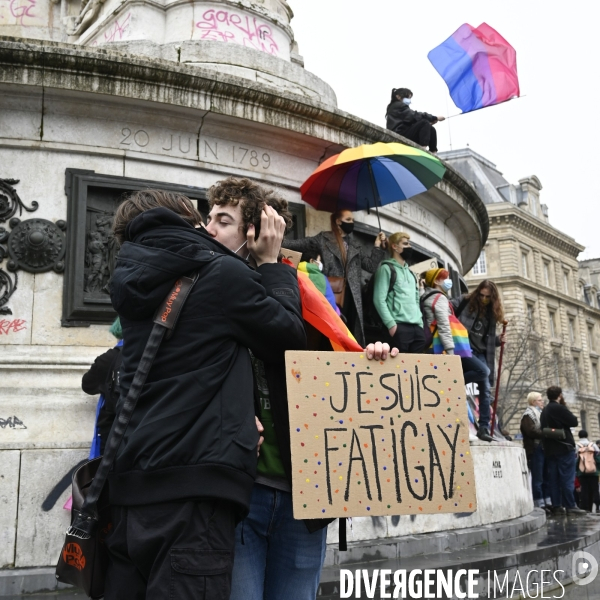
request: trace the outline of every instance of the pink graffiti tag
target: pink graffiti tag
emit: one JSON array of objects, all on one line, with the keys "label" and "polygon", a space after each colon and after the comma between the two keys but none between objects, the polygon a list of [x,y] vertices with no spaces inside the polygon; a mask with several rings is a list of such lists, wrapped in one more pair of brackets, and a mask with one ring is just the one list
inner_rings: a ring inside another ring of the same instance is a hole
[{"label": "pink graffiti tag", "polygon": [[30,23],[26,23],[27,19],[35,19],[37,15],[35,14],[36,0],[11,0],[7,3],[9,4],[10,13],[16,20],[18,25],[24,26],[33,25]]},{"label": "pink graffiti tag", "polygon": [[19,319],[9,320],[3,319],[5,320],[0,320],[0,335],[7,335],[11,332],[15,333],[23,330],[27,329],[26,325],[26,320]]},{"label": "pink graffiti tag", "polygon": [[117,18],[115,21],[107,32],[104,33],[104,37],[106,42],[112,42],[116,40],[118,35],[118,39],[121,40],[125,31],[128,27],[130,23],[131,14],[129,13],[122,19],[121,23]]},{"label": "pink graffiti tag", "polygon": [[278,56],[279,48],[273,37],[273,32],[270,26],[248,16],[243,17],[225,10],[208,9],[202,16],[202,20],[196,23],[196,27],[202,30],[201,39],[230,42],[237,43]]}]

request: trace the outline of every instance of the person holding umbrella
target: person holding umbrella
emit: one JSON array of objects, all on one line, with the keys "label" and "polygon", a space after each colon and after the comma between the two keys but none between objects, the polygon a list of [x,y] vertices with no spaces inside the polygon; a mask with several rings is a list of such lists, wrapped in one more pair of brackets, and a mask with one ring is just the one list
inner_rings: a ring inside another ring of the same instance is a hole
[{"label": "person holding umbrella", "polygon": [[362,269],[374,273],[386,254],[387,240],[385,233],[380,232],[374,241],[374,248],[368,253],[353,239],[354,217],[350,210],[340,210],[330,214],[331,230],[321,232],[315,236],[294,240],[286,240],[284,244],[286,248],[304,253],[311,251],[316,252],[321,256],[323,267],[323,274],[328,277],[339,307],[347,322],[348,327],[360,345],[364,347],[365,342],[361,290]]}]

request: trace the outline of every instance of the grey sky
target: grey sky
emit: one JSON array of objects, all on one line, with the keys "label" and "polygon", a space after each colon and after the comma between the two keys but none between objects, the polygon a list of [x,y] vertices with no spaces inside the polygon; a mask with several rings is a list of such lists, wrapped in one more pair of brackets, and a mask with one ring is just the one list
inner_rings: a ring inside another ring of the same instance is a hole
[{"label": "grey sky", "polygon": [[567,3],[551,3],[538,0],[465,0],[417,2],[402,2],[398,0],[288,0],[295,13],[292,25],[307,69],[325,80],[335,89],[340,109],[385,126],[384,112],[393,87],[408,87],[414,92],[412,108],[444,116],[460,113],[449,97],[447,87],[427,59],[427,54],[465,22],[475,26],[485,21],[500,32],[516,49],[522,98],[451,119],[437,126],[440,150],[450,150],[450,133],[453,150],[468,146],[493,162],[512,184],[529,175],[537,175],[542,183],[541,201],[549,206],[550,222],[587,247],[581,258],[600,257],[597,167],[599,84],[597,69],[598,52],[597,5],[590,1],[573,0]]}]

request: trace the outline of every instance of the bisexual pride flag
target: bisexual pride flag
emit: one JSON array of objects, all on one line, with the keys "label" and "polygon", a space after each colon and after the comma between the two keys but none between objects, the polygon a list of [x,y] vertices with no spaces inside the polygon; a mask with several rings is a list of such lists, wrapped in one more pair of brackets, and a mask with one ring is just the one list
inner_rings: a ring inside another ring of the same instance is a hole
[{"label": "bisexual pride flag", "polygon": [[469,112],[509,100],[520,95],[516,61],[516,51],[501,35],[486,23],[482,23],[479,27],[475,28],[468,24],[463,24],[444,42],[429,52],[428,57],[432,64],[447,84],[453,101],[463,112]]}]

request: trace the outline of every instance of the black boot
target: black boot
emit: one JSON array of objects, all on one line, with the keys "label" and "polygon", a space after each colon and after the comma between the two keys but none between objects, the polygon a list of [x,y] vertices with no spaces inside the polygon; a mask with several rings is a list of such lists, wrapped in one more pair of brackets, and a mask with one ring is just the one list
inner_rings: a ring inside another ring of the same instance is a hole
[{"label": "black boot", "polygon": [[491,442],[494,440],[493,439],[490,435],[488,429],[485,427],[479,427],[477,434],[477,437],[482,440],[487,442]]}]

